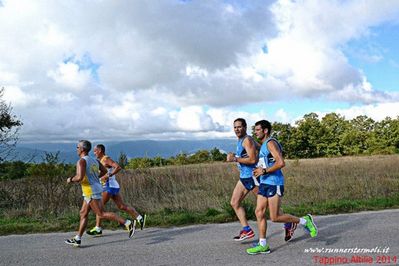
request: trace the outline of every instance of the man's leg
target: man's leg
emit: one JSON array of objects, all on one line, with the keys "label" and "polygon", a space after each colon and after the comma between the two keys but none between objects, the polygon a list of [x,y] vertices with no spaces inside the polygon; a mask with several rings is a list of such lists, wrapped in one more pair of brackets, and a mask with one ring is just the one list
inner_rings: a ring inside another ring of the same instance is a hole
[{"label": "man's leg", "polygon": [[80,211],[80,222],[78,235],[81,236],[82,236],[87,225],[88,219],[88,215],[91,208],[89,204],[84,199],[81,210]]},{"label": "man's leg", "polygon": [[142,231],[145,225],[146,216],[144,213],[143,216],[138,213],[134,207],[127,206],[123,201],[123,200],[119,193],[116,193],[118,194],[112,196],[112,200],[114,201],[118,208],[119,209],[130,214],[133,218],[139,222],[141,229]]},{"label": "man's leg", "polygon": [[311,237],[313,237],[317,236],[318,232],[317,228],[315,224],[311,215],[309,214],[301,218],[288,214],[284,214],[284,213],[280,211],[281,201],[281,196],[280,196],[276,193],[273,197],[269,198],[269,204],[270,218],[272,222],[285,223],[294,223],[303,225],[308,232],[310,233]]},{"label": "man's leg", "polygon": [[[110,200],[111,196],[108,192],[104,191],[102,194],[102,209],[104,209],[106,204]],[[96,225],[97,227],[101,227],[101,219],[100,217],[96,215]]]},{"label": "man's leg", "polygon": [[[294,233],[297,228],[298,223],[294,223],[288,222],[290,223],[284,223],[283,228],[285,232],[284,239],[286,242],[290,241],[293,237]],[[279,215],[283,215],[283,212],[280,207]]]},{"label": "man's leg", "polygon": [[74,237],[71,239],[67,239],[65,242],[65,243],[73,246],[78,247],[81,245],[81,237],[87,225],[88,218],[88,214],[90,210],[90,205],[85,201],[87,200],[83,200],[82,206],[80,212],[80,220],[78,234]]},{"label": "man's leg", "polygon": [[276,192],[276,194],[268,199],[268,203],[270,215],[270,219],[272,222],[285,223],[299,223],[299,218],[295,216],[289,214],[285,214],[280,210],[281,202],[281,198]]},{"label": "man's leg", "polygon": [[252,193],[257,197],[259,190],[259,186],[255,186],[252,190]]},{"label": "man's leg", "polygon": [[256,216],[257,220],[258,227],[259,233],[259,238],[265,239],[266,238],[266,234],[267,226],[265,214],[268,202],[268,199],[265,197],[261,195],[258,195],[257,198],[257,203],[255,211]]},{"label": "man's leg", "polygon": [[248,189],[247,191],[241,182],[242,181],[238,181],[233,191],[230,203],[236,214],[240,222],[243,227],[248,226],[248,222],[247,222],[245,210],[241,205],[241,203],[249,192]]},{"label": "man's leg", "polygon": [[249,192],[240,181],[238,181],[232,194],[231,201],[230,203],[236,214],[243,228],[240,232],[239,235],[234,237],[235,242],[236,241],[240,241],[251,238],[255,235],[253,231],[250,227],[246,218],[246,215],[245,210],[241,205],[242,200],[244,199]]},{"label": "man's leg", "polygon": [[[91,229],[86,231],[87,234],[89,235],[96,236],[100,236],[102,235],[101,220],[100,216],[96,215],[96,226]],[[106,191],[105,190],[102,194],[102,208],[104,208],[106,204],[109,200],[111,197],[111,195]]]},{"label": "man's leg", "polygon": [[90,206],[93,211],[102,219],[111,220],[118,222],[120,224],[124,224],[126,228],[129,232],[129,238],[131,238],[133,234],[134,234],[136,221],[124,220],[123,218],[112,212],[104,212],[102,208],[102,204],[100,200],[94,199],[90,202]]},{"label": "man's leg", "polygon": [[261,195],[257,195],[257,203],[255,212],[257,220],[258,227],[259,233],[259,244],[254,247],[247,249],[247,253],[251,255],[260,254],[270,253],[270,249],[266,242],[266,236],[267,224],[265,214],[268,203],[268,198]]}]

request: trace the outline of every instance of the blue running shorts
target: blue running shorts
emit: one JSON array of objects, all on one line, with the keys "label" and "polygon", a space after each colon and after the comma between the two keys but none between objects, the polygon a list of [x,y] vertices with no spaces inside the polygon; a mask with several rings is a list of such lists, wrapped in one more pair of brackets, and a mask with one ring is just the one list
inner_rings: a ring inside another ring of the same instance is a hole
[{"label": "blue running shorts", "polygon": [[276,194],[281,197],[284,195],[284,186],[282,185],[275,185],[263,184],[263,183],[259,185],[259,190],[258,195],[261,195],[267,198],[273,197]]},{"label": "blue running shorts", "polygon": [[249,177],[251,178],[240,178],[241,183],[243,184],[246,189],[250,191],[254,189],[257,186],[259,186],[259,177],[255,179],[254,177]]},{"label": "blue running shorts", "polygon": [[107,187],[103,187],[103,192],[106,192],[113,196],[117,195],[119,193],[120,189],[120,188]]}]

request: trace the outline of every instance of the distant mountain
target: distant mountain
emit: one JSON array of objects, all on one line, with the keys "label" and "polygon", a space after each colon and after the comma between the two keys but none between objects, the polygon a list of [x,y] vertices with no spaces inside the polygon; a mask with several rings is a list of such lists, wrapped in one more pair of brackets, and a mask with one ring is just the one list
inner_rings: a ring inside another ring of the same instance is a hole
[{"label": "distant mountain", "polygon": [[[14,152],[6,159],[9,159],[14,161],[21,160],[19,161],[30,162],[39,163],[44,161],[44,160],[46,153],[51,153],[56,154],[54,153],[59,152],[59,156],[60,162],[70,163],[75,162],[77,161],[78,157],[76,153],[77,152],[69,152],[53,149],[55,150],[48,150],[33,148],[21,147],[18,145]],[[74,146],[76,149],[76,143]]]},{"label": "distant mountain", "polygon": [[[118,158],[120,153],[123,152],[130,158],[143,157],[154,157],[159,156],[164,158],[168,158],[183,153],[191,154],[196,152],[199,150],[210,150],[216,147],[220,150],[226,152],[234,152],[237,140],[233,139],[213,139],[211,140],[180,140],[164,141],[146,140],[115,142],[102,142],[106,147],[106,153],[116,159]],[[20,143],[17,146],[13,160],[17,160],[39,162],[43,161],[46,152],[51,153],[60,152],[59,156],[60,160],[66,163],[75,163],[79,157],[76,154],[76,143]],[[93,143],[94,145],[99,143]]]}]

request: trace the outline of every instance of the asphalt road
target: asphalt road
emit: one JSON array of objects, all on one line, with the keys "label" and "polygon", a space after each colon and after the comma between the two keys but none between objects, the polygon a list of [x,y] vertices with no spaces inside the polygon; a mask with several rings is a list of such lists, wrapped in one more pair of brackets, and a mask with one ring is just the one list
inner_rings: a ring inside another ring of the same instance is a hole
[{"label": "asphalt road", "polygon": [[[319,235],[312,239],[301,228],[297,229],[294,239],[288,243],[284,243],[282,225],[268,221],[268,232],[267,237],[272,253],[263,255],[247,255],[245,251],[255,239],[242,243],[233,242],[232,237],[238,232],[240,228],[238,223],[200,225],[174,228],[148,228],[142,231],[138,230],[130,241],[125,230],[105,231],[102,237],[92,238],[87,235],[83,236],[81,248],[75,248],[64,244],[64,239],[74,236],[76,232],[1,236],[0,241],[0,265],[241,265],[317,265],[350,263],[348,265],[399,265],[399,210],[387,210],[383,211],[324,216],[315,216],[314,219],[319,229]],[[354,257],[361,258],[361,263],[350,262]],[[370,253],[365,249],[374,250],[381,253],[374,252]],[[255,221],[250,224],[256,229]],[[328,249],[343,249],[334,251]]]}]

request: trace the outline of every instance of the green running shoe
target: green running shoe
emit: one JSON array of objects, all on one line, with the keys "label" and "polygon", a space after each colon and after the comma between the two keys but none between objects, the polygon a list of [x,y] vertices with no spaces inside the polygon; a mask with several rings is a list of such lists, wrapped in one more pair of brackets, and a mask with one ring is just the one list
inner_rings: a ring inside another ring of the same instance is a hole
[{"label": "green running shoe", "polygon": [[271,252],[268,244],[265,245],[267,246],[263,246],[258,243],[255,247],[250,248],[246,250],[248,254],[252,255],[261,254],[267,254]]},{"label": "green running shoe", "polygon": [[305,228],[310,234],[311,237],[316,237],[318,233],[318,230],[315,224],[311,215],[309,214],[307,214],[307,215],[303,217],[306,221]]},{"label": "green running shoe", "polygon": [[91,229],[86,231],[87,234],[93,236],[97,237],[98,236],[102,236],[102,230],[97,231],[96,227],[94,227]]}]

